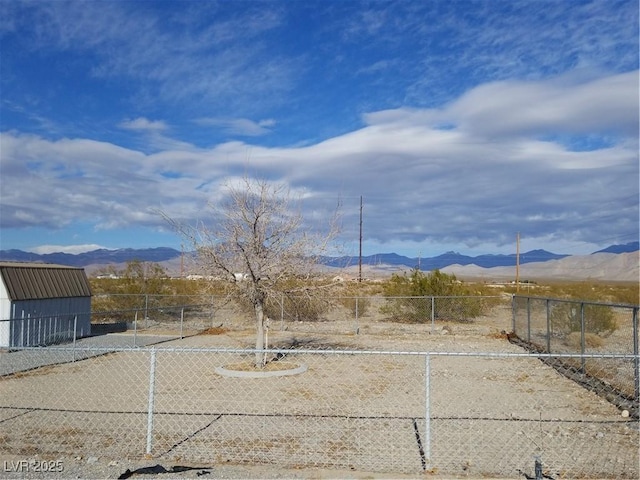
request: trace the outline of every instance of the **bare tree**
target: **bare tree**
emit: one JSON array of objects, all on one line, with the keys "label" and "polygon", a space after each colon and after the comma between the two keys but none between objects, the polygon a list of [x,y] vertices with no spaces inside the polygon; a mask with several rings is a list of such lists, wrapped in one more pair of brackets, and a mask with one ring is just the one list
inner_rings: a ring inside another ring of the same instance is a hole
[{"label": "bare tree", "polygon": [[256,326],[256,366],[265,366],[266,358],[260,351],[265,348],[265,306],[267,299],[282,293],[281,287],[293,278],[306,284],[305,291],[309,293],[310,281],[314,280],[314,291],[324,285],[317,282],[317,266],[319,257],[328,253],[337,235],[338,210],[328,219],[326,232],[314,232],[303,223],[300,200],[292,196],[290,190],[282,185],[244,177],[239,185],[227,185],[227,199],[220,205],[211,205],[213,226],[208,226],[201,222],[194,226],[185,226],[165,217],[192,245],[197,254],[199,267],[208,274],[224,280],[233,286],[234,293],[246,299],[254,309]]}]

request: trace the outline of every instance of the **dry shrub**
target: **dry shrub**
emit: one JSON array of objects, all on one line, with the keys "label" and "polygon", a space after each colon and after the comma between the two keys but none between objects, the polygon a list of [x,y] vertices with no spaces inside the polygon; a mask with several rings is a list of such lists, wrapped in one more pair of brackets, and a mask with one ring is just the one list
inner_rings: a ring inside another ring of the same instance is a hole
[{"label": "dry shrub", "polygon": [[487,337],[497,339],[508,340],[509,338],[509,333],[503,330],[499,331],[494,331],[488,334]]},{"label": "dry shrub", "polygon": [[217,327],[212,327],[205,330],[199,333],[201,335],[220,335],[225,333],[228,331],[224,328],[219,326]]},{"label": "dry shrub", "polygon": [[[585,339],[585,346],[592,348],[601,348],[604,344],[604,339],[596,334],[590,333],[585,333],[584,337]],[[570,332],[565,339],[565,344],[571,347],[576,350],[580,350],[581,346],[581,332]]]},{"label": "dry shrub", "polygon": [[584,323],[584,329],[586,333],[590,333],[606,337],[611,334],[617,329],[617,325],[613,309],[607,305],[583,303],[575,301],[568,301],[561,300],[553,302],[551,309],[551,320],[554,326],[554,330],[569,332],[581,332]]}]

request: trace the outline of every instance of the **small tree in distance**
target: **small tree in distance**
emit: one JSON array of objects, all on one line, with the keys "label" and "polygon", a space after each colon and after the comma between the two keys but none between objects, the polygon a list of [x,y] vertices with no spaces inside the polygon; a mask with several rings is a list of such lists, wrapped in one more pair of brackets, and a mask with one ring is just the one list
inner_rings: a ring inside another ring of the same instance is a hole
[{"label": "small tree in distance", "polygon": [[233,293],[242,297],[254,308],[256,331],[256,347],[255,366],[263,367],[267,359],[260,351],[265,348],[266,321],[265,306],[268,299],[282,293],[291,293],[291,279],[297,280],[297,293],[311,294],[330,284],[329,280],[319,281],[316,268],[319,257],[328,254],[337,235],[337,210],[328,221],[327,230],[323,233],[313,233],[303,222],[299,200],[292,197],[290,190],[283,185],[244,177],[238,185],[226,184],[226,199],[219,205],[210,205],[212,226],[200,222],[194,226],[180,224],[163,214],[165,218],[193,247],[197,255],[198,266],[205,274],[221,279],[231,285]]}]

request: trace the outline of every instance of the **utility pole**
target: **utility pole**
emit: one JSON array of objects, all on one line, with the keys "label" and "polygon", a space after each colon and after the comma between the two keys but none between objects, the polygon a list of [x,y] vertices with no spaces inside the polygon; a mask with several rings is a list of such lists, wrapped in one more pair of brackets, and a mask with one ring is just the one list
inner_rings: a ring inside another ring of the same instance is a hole
[{"label": "utility pole", "polygon": [[363,198],[361,194],[360,199],[360,211],[359,234],[359,255],[358,282],[362,282],[362,243],[363,235],[362,231],[363,221]]},{"label": "utility pole", "polygon": [[517,241],[516,250],[516,293],[520,292],[519,291],[519,270],[520,258],[519,260],[520,252],[519,254],[520,246],[520,234],[518,231],[516,241]]},{"label": "utility pole", "polygon": [[183,278],[184,276],[184,244],[181,243],[181,248],[180,267],[180,278]]}]

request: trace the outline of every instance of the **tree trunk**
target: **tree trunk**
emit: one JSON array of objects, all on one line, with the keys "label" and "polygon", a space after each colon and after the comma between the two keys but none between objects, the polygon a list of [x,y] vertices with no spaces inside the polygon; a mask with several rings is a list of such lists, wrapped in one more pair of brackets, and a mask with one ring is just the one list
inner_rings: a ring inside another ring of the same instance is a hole
[{"label": "tree trunk", "polygon": [[256,342],[255,365],[257,367],[264,367],[265,363],[265,357],[263,352],[261,352],[265,347],[265,323],[264,310],[262,302],[257,302],[254,306],[256,317]]}]

